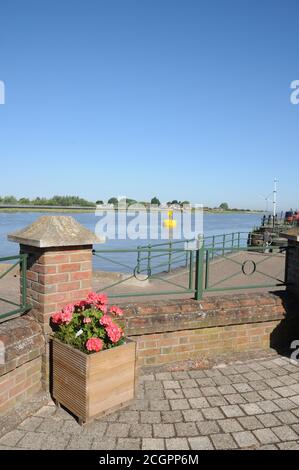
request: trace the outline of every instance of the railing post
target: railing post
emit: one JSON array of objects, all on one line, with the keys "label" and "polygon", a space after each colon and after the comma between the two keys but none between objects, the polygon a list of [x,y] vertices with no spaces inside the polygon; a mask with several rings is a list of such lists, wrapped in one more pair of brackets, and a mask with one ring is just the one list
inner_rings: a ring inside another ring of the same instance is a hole
[{"label": "railing post", "polygon": [[235,234],[236,233],[232,233],[232,243],[231,248],[233,249],[234,248]]},{"label": "railing post", "polygon": [[171,270],[172,256],[172,243],[170,240],[169,244],[169,248],[168,263],[168,272],[172,271]]},{"label": "railing post", "polygon": [[137,249],[138,250],[137,253],[137,274],[140,274],[140,246],[138,246]]},{"label": "railing post", "polygon": [[209,253],[209,249],[207,249],[206,251],[205,264],[205,289],[207,289],[209,285],[209,260],[210,256]]},{"label": "railing post", "polygon": [[214,249],[215,247],[215,235],[213,235],[212,242],[212,249],[213,247],[212,256],[212,260],[214,259],[215,253]]},{"label": "railing post", "polygon": [[195,300],[199,300],[202,298],[203,290],[203,269],[204,249],[204,245],[200,241],[201,245],[196,251],[196,269],[195,290]]},{"label": "railing post", "polygon": [[226,234],[223,234],[223,245],[222,252],[222,256],[224,256],[225,252],[226,237]]},{"label": "railing post", "polygon": [[149,277],[151,273],[151,244],[148,245],[148,250],[147,267],[147,273]]},{"label": "railing post", "polygon": [[240,232],[238,232],[238,249],[240,249]]},{"label": "railing post", "polygon": [[[189,289],[192,289],[193,283],[193,252],[194,251],[190,250],[189,259]],[[188,252],[187,253],[188,255]]]}]

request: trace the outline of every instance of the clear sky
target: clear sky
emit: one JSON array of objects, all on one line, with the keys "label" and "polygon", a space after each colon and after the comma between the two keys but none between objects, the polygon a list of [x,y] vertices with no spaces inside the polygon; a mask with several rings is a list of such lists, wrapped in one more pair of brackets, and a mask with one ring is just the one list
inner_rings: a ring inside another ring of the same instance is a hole
[{"label": "clear sky", "polygon": [[0,106],[0,194],[13,194],[19,197],[51,196],[55,194],[76,194],[91,200],[120,195],[146,200],[156,195],[162,200],[178,199],[211,205],[226,201],[233,207],[265,208],[265,203],[259,195],[267,196],[271,192],[274,176],[279,178],[279,208],[299,207],[298,177],[299,173],[299,107],[290,103],[290,83],[299,78],[299,0],[50,0],[0,0],[0,78],[5,84],[6,103]]}]

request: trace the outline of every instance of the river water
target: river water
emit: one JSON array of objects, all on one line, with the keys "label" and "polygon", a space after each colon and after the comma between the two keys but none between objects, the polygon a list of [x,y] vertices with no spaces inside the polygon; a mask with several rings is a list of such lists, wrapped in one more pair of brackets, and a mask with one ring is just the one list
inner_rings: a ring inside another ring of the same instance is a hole
[{"label": "river water", "polygon": [[[261,218],[261,214],[241,214],[237,213],[227,214],[215,214],[205,213],[203,220],[203,230],[205,236],[218,235],[225,233],[240,232],[248,232],[255,226],[260,224]],[[30,224],[43,215],[47,215],[46,213],[30,212],[0,212],[0,257],[10,256],[18,253],[18,244],[7,241],[7,234],[23,228]],[[141,240],[121,239],[112,240],[108,238],[104,244],[95,245],[95,249],[118,249],[135,248],[139,245],[145,245],[149,243],[161,243],[164,239],[153,240],[149,238]],[[99,219],[94,213],[55,213],[51,212],[51,215],[70,215],[87,228],[94,232]],[[130,270],[106,260],[101,259],[94,257],[94,268],[106,271],[118,271],[127,272]],[[120,261],[124,264],[129,265],[133,268],[136,264],[136,253],[123,253],[125,254],[109,255],[111,259]],[[161,231],[158,231],[161,236]]]}]

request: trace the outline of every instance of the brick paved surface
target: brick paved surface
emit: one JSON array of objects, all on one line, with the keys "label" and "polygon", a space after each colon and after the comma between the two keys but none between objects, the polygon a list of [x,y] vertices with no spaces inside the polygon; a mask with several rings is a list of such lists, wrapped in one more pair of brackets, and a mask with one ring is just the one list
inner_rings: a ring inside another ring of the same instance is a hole
[{"label": "brick paved surface", "polygon": [[85,427],[80,427],[72,416],[62,409],[57,409],[51,401],[26,419],[0,439],[0,449],[124,449],[165,450],[242,449],[299,449],[299,366],[282,357],[253,360],[220,366],[204,370],[195,370],[172,372],[159,372],[140,376],[136,399],[130,407],[100,419]]}]

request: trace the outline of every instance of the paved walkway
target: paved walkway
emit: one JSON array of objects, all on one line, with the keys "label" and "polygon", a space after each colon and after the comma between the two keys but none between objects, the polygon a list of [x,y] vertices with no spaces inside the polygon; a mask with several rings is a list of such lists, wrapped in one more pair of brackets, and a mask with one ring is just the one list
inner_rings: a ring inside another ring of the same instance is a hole
[{"label": "paved walkway", "polygon": [[291,364],[287,358],[276,357],[259,359],[219,366],[204,370],[196,370],[173,372],[161,372],[140,376],[137,395],[134,404],[123,411],[114,413],[85,427],[80,427],[74,419],[64,409],[56,409],[51,401],[0,439],[0,449],[118,449],[154,449],[183,450],[228,449],[299,449],[299,364]]}]

